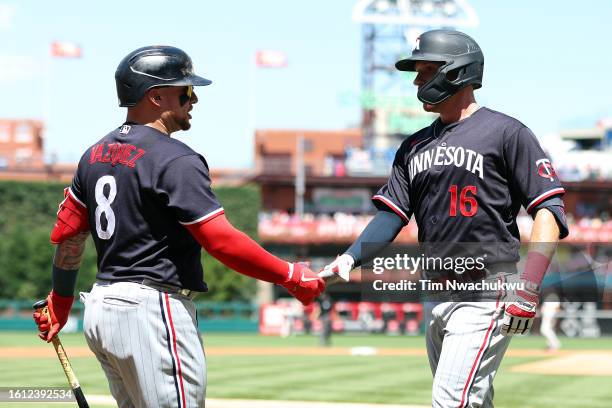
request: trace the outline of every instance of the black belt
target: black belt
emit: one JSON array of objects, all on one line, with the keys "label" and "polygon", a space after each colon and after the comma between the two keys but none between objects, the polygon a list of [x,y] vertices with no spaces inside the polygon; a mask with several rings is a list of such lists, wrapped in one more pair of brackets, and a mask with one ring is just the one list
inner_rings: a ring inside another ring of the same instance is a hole
[{"label": "black belt", "polygon": [[187,289],[175,286],[170,284],[166,284],[154,281],[150,279],[130,280],[121,280],[113,281],[107,280],[97,279],[96,283],[100,284],[105,285],[116,283],[126,282],[135,283],[163,292],[171,294],[178,294],[189,298],[192,300],[198,295],[202,293],[198,291]]}]

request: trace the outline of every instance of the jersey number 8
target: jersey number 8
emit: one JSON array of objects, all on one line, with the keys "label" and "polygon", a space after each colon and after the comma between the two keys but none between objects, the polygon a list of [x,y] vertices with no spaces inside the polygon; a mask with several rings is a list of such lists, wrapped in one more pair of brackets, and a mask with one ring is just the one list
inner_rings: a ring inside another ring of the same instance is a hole
[{"label": "jersey number 8", "polygon": [[[109,240],[115,231],[115,215],[111,207],[117,193],[116,181],[113,176],[107,175],[99,178],[95,186],[95,198],[98,205],[95,210],[96,231],[99,238],[103,240]],[[104,214],[107,224],[105,229],[102,228],[102,214]],[[107,185],[109,186],[109,190],[108,197],[104,194],[104,190]]]}]

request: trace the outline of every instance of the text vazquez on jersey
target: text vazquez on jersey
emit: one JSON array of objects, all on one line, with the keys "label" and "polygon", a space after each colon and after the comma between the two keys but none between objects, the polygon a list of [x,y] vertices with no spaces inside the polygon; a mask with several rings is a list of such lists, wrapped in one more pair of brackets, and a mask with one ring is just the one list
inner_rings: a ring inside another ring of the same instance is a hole
[{"label": "text vazquez on jersey", "polygon": [[90,158],[89,163],[92,164],[97,162],[104,163],[109,163],[113,166],[120,164],[132,168],[136,167],[136,161],[142,157],[147,152],[131,144],[128,144],[116,142],[117,143],[100,143],[92,147],[90,151]]}]

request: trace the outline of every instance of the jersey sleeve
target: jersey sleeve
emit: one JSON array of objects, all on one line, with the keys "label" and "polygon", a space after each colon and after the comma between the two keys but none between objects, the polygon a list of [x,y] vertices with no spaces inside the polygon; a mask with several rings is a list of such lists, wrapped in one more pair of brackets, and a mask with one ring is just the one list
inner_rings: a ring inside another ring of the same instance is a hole
[{"label": "jersey sleeve", "polygon": [[206,222],[223,213],[223,209],[212,190],[208,167],[203,159],[197,155],[185,155],[171,161],[160,175],[155,186],[156,192],[167,205],[175,214],[178,222],[184,225],[188,225]]},{"label": "jersey sleeve", "polygon": [[569,228],[566,217],[565,212],[564,204],[562,200],[559,196],[555,196],[547,199],[543,201],[539,204],[534,207],[534,211],[531,213],[534,217],[538,210],[546,208],[553,214],[555,218],[560,231],[560,235],[559,238],[562,239],[569,235]]},{"label": "jersey sleeve", "polygon": [[86,195],[84,190],[84,186],[82,185],[81,176],[81,166],[80,164],[76,171],[71,184],[68,190],[68,194],[70,194],[79,204],[85,208],[87,208],[85,199]]},{"label": "jersey sleeve", "polygon": [[390,209],[398,215],[403,220],[406,225],[409,222],[412,211],[410,206],[409,191],[409,181],[406,173],[405,156],[405,150],[402,145],[396,154],[393,164],[391,174],[387,182],[372,198],[373,204],[379,209],[386,208]]},{"label": "jersey sleeve", "polygon": [[535,136],[528,128],[524,126],[517,131],[512,133],[506,140],[504,146],[504,155],[510,182],[512,186],[513,194],[516,195],[529,214],[536,206],[549,198],[562,195],[565,191],[560,182],[549,159],[544,152]]}]

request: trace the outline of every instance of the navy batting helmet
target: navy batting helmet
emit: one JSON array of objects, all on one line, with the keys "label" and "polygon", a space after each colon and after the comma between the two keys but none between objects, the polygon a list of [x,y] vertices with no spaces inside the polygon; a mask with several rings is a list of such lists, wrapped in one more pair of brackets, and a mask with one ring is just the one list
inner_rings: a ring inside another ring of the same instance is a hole
[{"label": "navy batting helmet", "polygon": [[417,94],[418,99],[425,103],[436,104],[442,102],[464,87],[471,85],[476,89],[481,88],[484,65],[484,56],[478,44],[469,36],[461,32],[450,30],[433,30],[423,33],[417,40],[416,45],[409,58],[398,61],[394,66],[400,71],[415,71],[415,65],[417,61],[429,61],[442,63],[435,76],[421,87]]},{"label": "navy batting helmet", "polygon": [[170,46],[148,46],[137,49],[126,56],[120,63],[115,73],[115,77],[119,106],[124,107],[130,107],[137,104],[149,89],[162,86],[206,86],[213,82],[194,74],[192,60],[185,52],[178,48]]}]

